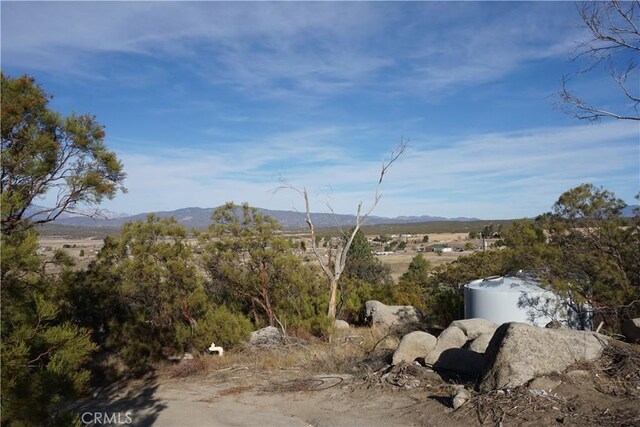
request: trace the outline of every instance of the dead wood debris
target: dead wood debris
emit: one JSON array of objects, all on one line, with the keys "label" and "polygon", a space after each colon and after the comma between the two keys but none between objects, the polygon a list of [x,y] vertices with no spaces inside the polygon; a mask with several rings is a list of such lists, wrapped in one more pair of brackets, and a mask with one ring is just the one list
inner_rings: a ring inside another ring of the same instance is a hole
[{"label": "dead wood debris", "polygon": [[533,392],[523,386],[514,389],[496,390],[485,393],[477,393],[463,406],[457,411],[455,416],[460,419],[474,413],[481,425],[489,424],[499,425],[507,421],[534,421],[541,412],[557,411],[559,420],[563,418],[563,411],[571,406],[571,400],[558,395],[537,391]]},{"label": "dead wood debris", "polygon": [[640,346],[636,345],[619,342],[611,342],[603,351],[603,356],[590,366],[590,369],[594,375],[594,384],[597,390],[602,393],[614,396],[625,397],[632,399],[640,399]]}]

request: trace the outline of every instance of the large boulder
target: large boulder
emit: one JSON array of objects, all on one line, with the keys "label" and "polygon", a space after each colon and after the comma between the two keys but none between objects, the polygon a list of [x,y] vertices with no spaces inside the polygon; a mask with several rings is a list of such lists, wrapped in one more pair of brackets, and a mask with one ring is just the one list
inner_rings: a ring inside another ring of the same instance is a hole
[{"label": "large boulder", "polygon": [[414,361],[418,358],[423,358],[435,348],[437,341],[436,337],[426,332],[416,331],[403,336],[398,346],[393,355],[392,364],[396,365],[402,362],[410,363]]},{"label": "large boulder", "polygon": [[385,327],[400,326],[419,322],[422,317],[419,311],[414,306],[388,306],[378,301],[370,300],[365,303],[365,322],[370,324],[373,326],[381,326]]},{"label": "large boulder", "polygon": [[632,343],[640,343],[640,318],[636,318],[634,319],[629,319],[624,322],[622,326],[622,331],[628,341]]},{"label": "large boulder", "polygon": [[348,330],[350,327],[349,323],[343,320],[337,319],[335,321],[335,325],[336,329],[341,330]]},{"label": "large boulder", "polygon": [[435,348],[425,357],[425,363],[433,365],[439,359],[441,354],[446,350],[454,348],[459,350],[467,341],[467,337],[463,331],[457,326],[450,326],[442,332],[438,337]]},{"label": "large boulder", "polygon": [[281,344],[283,340],[283,336],[281,331],[277,327],[269,326],[252,332],[249,340],[249,346],[273,346]]},{"label": "large boulder", "polygon": [[607,337],[593,332],[557,329],[547,329],[520,323],[511,322],[501,325],[496,331],[485,353],[485,360],[479,387],[480,391],[487,391],[523,385],[535,377],[563,371],[571,365],[577,362],[592,361],[600,356],[607,341]]},{"label": "large boulder", "polygon": [[469,350],[480,353],[484,353],[486,350],[495,332],[490,333],[485,333],[480,335],[471,341],[468,347]]},{"label": "large boulder", "polygon": [[480,318],[470,318],[472,319],[457,320],[452,322],[449,326],[453,326],[457,327],[463,331],[467,337],[468,340],[474,340],[481,335],[486,334],[493,334],[499,325],[484,319]]}]

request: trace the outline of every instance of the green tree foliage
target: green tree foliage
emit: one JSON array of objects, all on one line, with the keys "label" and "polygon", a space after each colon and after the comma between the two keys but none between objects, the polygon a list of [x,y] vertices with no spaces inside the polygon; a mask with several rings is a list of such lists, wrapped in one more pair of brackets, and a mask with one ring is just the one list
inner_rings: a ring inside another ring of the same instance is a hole
[{"label": "green tree foliage", "polygon": [[[640,216],[636,215],[632,220],[626,220],[619,215],[625,204],[612,193],[585,183],[562,194],[550,212],[533,221],[527,220],[516,221],[500,233],[505,247],[461,257],[452,263],[436,267],[430,275],[425,288],[428,313],[432,319],[444,326],[461,314],[462,294],[458,287],[472,280],[494,275],[514,274],[520,270],[535,272],[541,281],[563,297],[581,317],[583,321],[595,316],[602,320],[612,332],[619,332],[620,321],[624,318],[637,317],[639,312],[640,288]],[[490,235],[494,230],[484,230]]]},{"label": "green tree foliage", "polygon": [[193,348],[199,320],[204,318],[208,310],[208,306],[202,278],[198,273],[192,249],[188,243],[186,230],[172,218],[163,219],[150,215],[147,220],[125,224],[118,238],[106,240],[97,261],[91,268],[89,285],[95,285],[97,294],[104,294],[106,285],[114,285],[109,292],[115,293],[115,298],[107,299],[118,308],[110,319],[99,319],[108,321],[109,336],[107,342],[109,347],[117,349],[129,367],[144,369],[152,362],[159,359],[163,353],[181,351]]},{"label": "green tree foliage", "polygon": [[220,306],[208,311],[204,317],[198,321],[194,339],[194,344],[195,348],[202,349],[208,348],[213,341],[218,346],[228,349],[240,346],[248,339],[252,329],[252,325],[249,319],[240,313],[236,313],[231,311],[224,306]]},{"label": "green tree foliage", "polygon": [[400,278],[397,285],[393,286],[392,291],[392,298],[395,304],[404,305],[411,305],[417,308],[423,312],[427,312],[427,307],[425,303],[424,295],[428,292],[429,278],[432,268],[431,263],[424,258],[422,254],[414,256],[407,270]]},{"label": "green tree foliage", "polygon": [[[89,330],[68,319],[62,314],[65,304],[60,299],[61,278],[45,274],[47,264],[56,264],[63,269],[70,264],[70,259],[61,251],[46,263],[37,253],[37,234],[31,227],[35,224],[49,221],[80,203],[97,203],[104,197],[113,197],[118,189],[122,189],[122,167],[117,158],[103,146],[104,129],[89,115],[63,117],[48,108],[48,95],[28,76],[13,79],[1,74],[2,118],[1,128],[2,184],[0,196],[1,224],[0,254],[2,263],[1,276],[2,308],[1,319],[2,407],[1,424],[6,425],[71,425],[75,417],[60,411],[60,404],[81,392],[90,376],[83,366],[96,347],[90,340]],[[58,197],[56,207],[37,212],[31,206],[34,199],[56,190]]]},{"label": "green tree foliage", "polygon": [[489,224],[484,226],[481,233],[481,237],[486,238],[499,238],[501,234],[502,229],[502,225],[498,224],[499,225]]},{"label": "green tree foliage", "polygon": [[545,269],[547,265],[547,260],[553,256],[553,249],[548,245],[543,226],[539,221],[533,221],[524,219],[515,221],[502,232],[502,242],[507,248],[505,255],[508,259],[508,265],[507,269],[512,271]]},{"label": "green tree foliage", "polygon": [[208,289],[214,301],[223,301],[252,318],[258,326],[265,325],[288,327],[311,327],[315,317],[321,315],[326,300],[318,274],[293,254],[290,242],[281,235],[281,229],[277,222],[245,204],[238,206],[228,203],[214,211],[212,217],[213,221],[207,232],[198,236],[203,250],[202,259],[204,269],[209,280]]},{"label": "green tree foliage", "polygon": [[374,256],[370,245],[362,230],[358,230],[347,253],[345,268],[339,284],[339,296],[338,311],[339,317],[352,323],[358,322],[361,308],[367,300],[378,300],[386,304],[391,304],[395,302],[393,292],[394,285],[390,273],[390,268],[381,262]]},{"label": "green tree foliage", "polygon": [[73,422],[73,417],[59,411],[57,407],[63,399],[75,396],[83,390],[89,377],[89,372],[81,368],[95,347],[91,341],[87,330],[60,319],[57,301],[52,297],[51,292],[57,285],[57,278],[44,275],[42,269],[42,261],[37,254],[37,235],[32,229],[11,234],[2,234],[2,340],[0,350],[2,361],[2,424],[43,425],[53,424],[64,425]]},{"label": "green tree foliage", "polygon": [[347,253],[345,268],[343,274],[344,278],[358,279],[374,285],[388,285],[392,283],[389,267],[383,264],[375,257],[364,233],[360,230],[358,230]]},{"label": "green tree foliage", "polygon": [[549,281],[569,298],[579,307],[587,302],[597,314],[604,317],[610,325],[618,320],[623,310],[640,297],[640,285],[639,276],[640,254],[638,242],[639,224],[637,215],[629,224],[619,215],[626,204],[612,193],[589,184],[584,184],[562,194],[549,213],[543,216],[539,221],[548,229],[550,247],[555,249],[554,256],[549,262]]},{"label": "green tree foliage", "polygon": [[[105,197],[112,198],[118,190],[124,190],[122,166],[115,155],[107,149],[103,142],[105,134],[102,126],[90,115],[72,115],[65,117],[48,108],[49,96],[29,77],[10,78],[2,73],[1,80],[2,112],[1,139],[2,173],[1,177],[2,191],[0,196],[2,225],[3,232],[11,232],[19,228],[28,227],[28,223],[40,223],[52,221],[65,211],[71,210],[79,204],[97,204]],[[51,191],[57,192],[56,205],[39,211],[28,209],[35,199]]]},{"label": "green tree foliage", "polygon": [[361,312],[366,302],[370,300],[376,300],[386,304],[395,304],[393,292],[393,286],[376,285],[355,277],[341,279],[340,286],[339,302],[337,312],[339,317],[347,322],[355,324],[361,322]]},{"label": "green tree foliage", "polygon": [[431,262],[425,259],[421,253],[413,257],[407,271],[400,278],[400,282],[413,283],[421,287],[425,287],[428,282],[428,278],[432,268]]}]

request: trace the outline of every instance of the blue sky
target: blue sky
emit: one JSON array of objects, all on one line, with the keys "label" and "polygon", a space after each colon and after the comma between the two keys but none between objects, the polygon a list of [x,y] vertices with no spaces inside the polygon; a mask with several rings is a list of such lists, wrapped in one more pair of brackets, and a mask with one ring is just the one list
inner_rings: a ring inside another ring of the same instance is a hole
[{"label": "blue sky", "polygon": [[[327,203],[339,213],[354,213],[358,202],[370,203],[382,160],[402,137],[411,141],[408,152],[387,174],[375,215],[430,215],[499,218],[529,217],[548,210],[561,193],[584,182],[606,187],[631,204],[640,186],[640,131],[637,123],[619,121],[585,122],[569,117],[554,106],[563,76],[576,71],[580,65],[569,60],[577,41],[587,38],[574,3],[566,2],[257,3],[195,2],[2,2],[2,69],[7,75],[31,74],[53,96],[52,107],[62,112],[94,113],[107,130],[106,144],[124,161],[129,192],[103,204],[104,209],[136,213],[193,206],[212,207],[231,200],[273,209],[304,209],[303,201],[295,191],[272,192],[282,180],[310,190],[313,211],[327,211]],[[573,89],[595,104],[618,108],[626,107],[605,72],[598,70],[572,79]]]}]

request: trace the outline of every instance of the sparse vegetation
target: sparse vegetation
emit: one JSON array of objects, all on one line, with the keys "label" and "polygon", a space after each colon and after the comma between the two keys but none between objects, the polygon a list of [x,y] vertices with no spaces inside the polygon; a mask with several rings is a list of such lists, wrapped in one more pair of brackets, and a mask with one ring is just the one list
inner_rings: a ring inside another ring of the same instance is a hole
[{"label": "sparse vegetation", "polygon": [[[47,109],[47,96],[30,78],[10,79],[3,75],[2,180],[2,422],[8,425],[71,424],[78,420],[60,410],[62,403],[81,394],[91,377],[87,362],[96,352],[122,373],[140,375],[155,369],[166,369],[171,377],[182,378],[241,365],[264,370],[297,368],[309,373],[335,372],[360,375],[371,383],[403,386],[409,367],[388,369],[386,359],[400,337],[372,328],[337,330],[336,317],[358,326],[365,301],[378,300],[387,305],[412,305],[426,314],[432,328],[442,328],[463,315],[462,285],[474,279],[524,270],[533,271],[584,316],[584,325],[603,320],[605,333],[619,334],[621,321],[640,313],[640,215],[625,221],[619,215],[625,204],[611,192],[586,184],[563,193],[548,213],[534,220],[450,222],[360,227],[361,223],[345,234],[317,233],[309,216],[310,237],[287,237],[276,221],[247,205],[226,204],[214,212],[208,230],[192,234],[172,218],[151,217],[124,225],[116,235],[106,236],[98,253],[81,243],[61,242],[55,248],[39,251],[35,223],[45,223],[80,202],[97,202],[123,188],[120,161],[102,145],[104,134],[93,118],[86,116],[63,119]],[[636,399],[638,352],[612,345],[606,352],[600,370],[610,375],[598,384],[603,393],[621,393]],[[507,405],[531,403],[531,397],[516,390],[510,400],[496,394],[473,397],[480,415],[489,404],[503,412],[484,417],[498,423],[507,415]],[[439,252],[421,255],[430,239],[438,244],[438,229],[458,232],[448,249],[474,250],[473,240],[481,237],[493,245],[488,249],[463,255]],[[268,325],[279,328],[284,335],[283,346],[258,350],[245,346],[251,331]],[[32,202],[48,186],[61,186],[63,204],[41,217],[27,213]],[[406,252],[402,274],[392,275],[392,268],[375,255],[366,235],[373,236],[374,247]],[[223,359],[199,357],[213,341],[229,352]],[[292,383],[279,382],[280,391],[295,391],[312,383],[298,379]],[[166,358],[179,359],[188,351],[196,357],[167,367]],[[17,155],[17,141],[30,148],[27,156]],[[403,146],[382,169],[379,185],[388,166],[405,150]],[[309,246],[320,268],[305,254]],[[60,170],[76,172],[76,176],[56,175]],[[77,161],[71,169],[64,167],[75,155]],[[612,380],[622,375],[626,379],[621,384]],[[65,134],[61,141],[52,142],[59,133]],[[372,210],[380,198],[376,189]],[[308,207],[308,193],[302,192]]]}]

